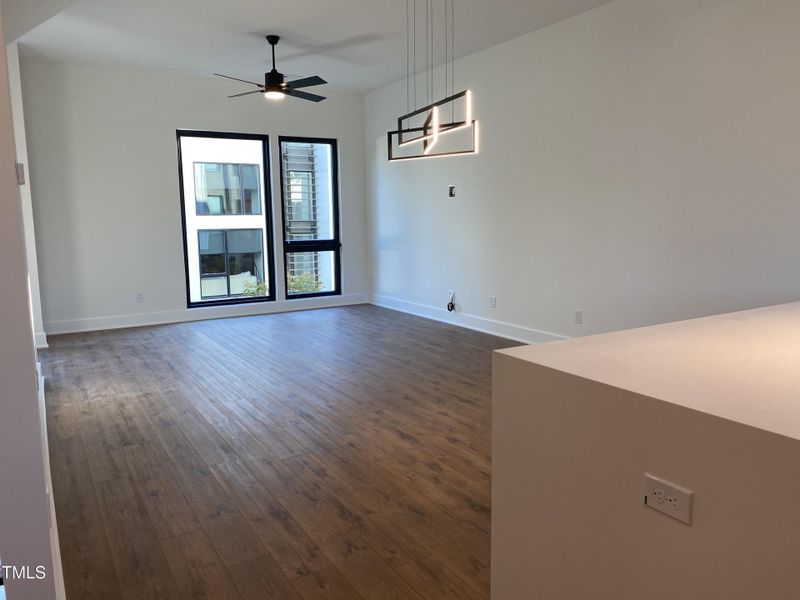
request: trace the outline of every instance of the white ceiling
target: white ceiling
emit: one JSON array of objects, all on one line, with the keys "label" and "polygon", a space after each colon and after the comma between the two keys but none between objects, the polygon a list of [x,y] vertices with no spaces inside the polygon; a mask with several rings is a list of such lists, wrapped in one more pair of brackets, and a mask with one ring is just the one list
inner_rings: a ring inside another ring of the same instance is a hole
[{"label": "white ceiling", "polygon": [[[217,71],[248,79],[262,80],[267,63],[267,45],[262,36],[270,32],[284,36],[278,48],[278,69],[288,74],[303,75],[319,74],[337,88],[356,90],[372,89],[405,77],[406,51],[405,0],[81,0],[24,35],[20,41],[37,52],[58,60],[163,69],[207,76]],[[607,3],[612,0],[455,0],[455,55],[461,56],[486,48]],[[416,0],[418,16],[418,66],[424,66],[425,0]],[[444,55],[444,0],[435,0],[438,55]]]}]

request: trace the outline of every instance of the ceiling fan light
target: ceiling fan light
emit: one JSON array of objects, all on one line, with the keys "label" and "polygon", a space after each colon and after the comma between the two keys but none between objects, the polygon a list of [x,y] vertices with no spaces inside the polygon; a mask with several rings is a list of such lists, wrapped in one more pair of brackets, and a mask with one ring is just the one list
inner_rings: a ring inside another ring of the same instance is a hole
[{"label": "ceiling fan light", "polygon": [[271,100],[280,100],[284,98],[286,94],[281,91],[277,91],[271,90],[264,93],[264,98]]}]

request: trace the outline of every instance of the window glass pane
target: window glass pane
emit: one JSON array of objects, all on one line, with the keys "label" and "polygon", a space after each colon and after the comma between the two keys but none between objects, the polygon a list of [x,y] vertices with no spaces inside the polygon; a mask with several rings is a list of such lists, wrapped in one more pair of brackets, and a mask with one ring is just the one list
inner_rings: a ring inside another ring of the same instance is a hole
[{"label": "window glass pane", "polygon": [[201,275],[214,274],[225,274],[225,235],[223,231],[198,231],[198,238],[200,257],[200,269]]},{"label": "window glass pane", "polygon": [[201,279],[201,293],[203,299],[213,299],[226,298],[228,294],[227,287],[227,277],[205,277]]},{"label": "window glass pane", "polygon": [[319,252],[287,252],[286,257],[287,279],[287,295],[307,294],[334,291],[336,287],[335,272],[335,251],[321,251]]},{"label": "window glass pane", "polygon": [[267,296],[268,292],[263,265],[263,250],[261,232],[257,230],[235,230],[227,232],[228,252],[227,264],[230,281],[230,296]]},{"label": "window glass pane", "polygon": [[216,230],[202,230],[198,232],[199,242],[199,246],[201,254],[214,254],[223,253],[225,250],[225,239],[224,232]]},{"label": "window glass pane", "polygon": [[225,254],[212,254],[210,255],[201,255],[201,276],[208,275],[221,274],[225,273]]},{"label": "window glass pane", "polygon": [[194,181],[197,215],[261,215],[260,178],[258,165],[247,164],[194,162]]},{"label": "window glass pane", "polygon": [[267,280],[264,269],[262,230],[256,229],[246,230],[215,230],[198,232],[200,255],[201,298],[238,297],[250,297],[267,296],[269,292]]},{"label": "window glass pane", "polygon": [[242,204],[242,214],[260,214],[261,210],[261,206],[259,190],[259,170],[257,165],[240,165]]},{"label": "window glass pane", "polygon": [[285,237],[286,241],[311,240],[331,240],[334,236],[334,195],[332,169],[332,146],[328,143],[305,143],[283,141],[281,145],[284,193]]}]

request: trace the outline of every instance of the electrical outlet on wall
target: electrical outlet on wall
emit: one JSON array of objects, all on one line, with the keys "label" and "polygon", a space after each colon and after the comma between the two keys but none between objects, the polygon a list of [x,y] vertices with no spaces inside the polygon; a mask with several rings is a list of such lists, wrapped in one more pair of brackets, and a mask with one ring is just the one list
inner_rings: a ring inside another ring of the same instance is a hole
[{"label": "electrical outlet on wall", "polygon": [[454,185],[449,185],[448,188],[448,198],[451,199],[455,199],[456,197],[456,186]]},{"label": "electrical outlet on wall", "polygon": [[577,325],[582,325],[583,323],[583,311],[580,309],[575,309],[574,312],[574,324]]},{"label": "electrical outlet on wall", "polygon": [[144,303],[144,293],[140,291],[135,293],[135,302],[138,303]]},{"label": "electrical outlet on wall", "polygon": [[688,525],[692,525],[692,515],[694,492],[683,487],[652,475],[645,472],[644,479],[644,505],[684,523]]},{"label": "electrical outlet on wall", "polygon": [[490,298],[490,308],[495,309],[497,305],[496,295],[491,295]]},{"label": "electrical outlet on wall", "polygon": [[456,308],[455,301],[455,290],[448,290],[448,301],[446,307],[448,312],[454,312]]}]

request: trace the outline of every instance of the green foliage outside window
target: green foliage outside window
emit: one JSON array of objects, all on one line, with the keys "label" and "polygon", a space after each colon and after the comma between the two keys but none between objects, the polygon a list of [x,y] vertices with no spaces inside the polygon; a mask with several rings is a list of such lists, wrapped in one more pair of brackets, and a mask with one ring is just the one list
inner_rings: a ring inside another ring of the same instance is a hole
[{"label": "green foliage outside window", "polygon": [[247,281],[243,285],[243,291],[242,295],[246,297],[260,297],[268,295],[268,288],[266,282],[259,282],[255,283]]},{"label": "green foliage outside window", "polygon": [[[302,273],[297,275],[288,274],[288,294],[316,293],[322,290],[322,282],[312,273]],[[248,297],[260,297],[268,295],[268,288],[266,282],[259,282],[257,283],[249,282],[244,283],[243,296]]]},{"label": "green foliage outside window", "polygon": [[319,292],[322,288],[322,284],[313,273],[306,272],[298,275],[288,275],[288,294],[311,293]]}]

